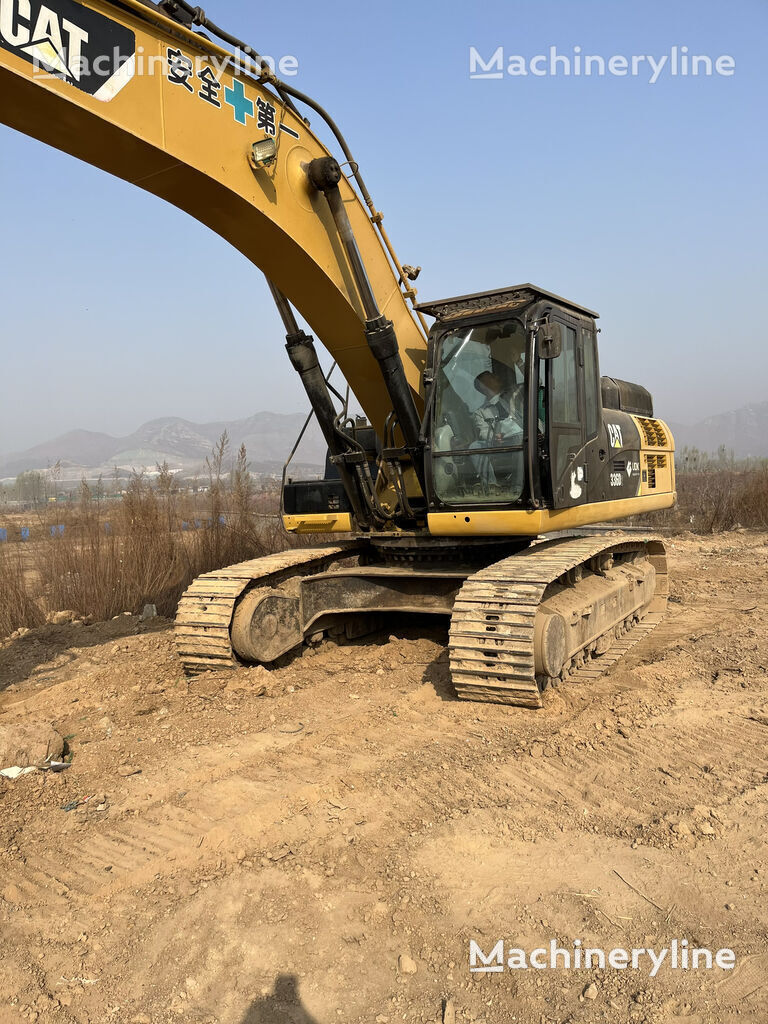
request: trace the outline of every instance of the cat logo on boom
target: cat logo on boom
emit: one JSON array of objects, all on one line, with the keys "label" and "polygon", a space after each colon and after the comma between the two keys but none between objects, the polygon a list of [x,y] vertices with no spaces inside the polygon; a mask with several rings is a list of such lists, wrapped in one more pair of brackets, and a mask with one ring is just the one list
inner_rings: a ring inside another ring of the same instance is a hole
[{"label": "cat logo on boom", "polygon": [[37,0],[0,0],[0,46],[33,64],[36,72],[65,81],[98,100],[109,101],[130,81],[134,74],[136,45],[134,33],[129,29],[71,0],[49,0],[48,4]]}]

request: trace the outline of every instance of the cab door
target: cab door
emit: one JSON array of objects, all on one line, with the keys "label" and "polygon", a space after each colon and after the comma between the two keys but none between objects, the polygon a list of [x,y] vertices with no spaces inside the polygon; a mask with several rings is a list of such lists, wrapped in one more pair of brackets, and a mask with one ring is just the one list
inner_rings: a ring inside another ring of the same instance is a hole
[{"label": "cab door", "polygon": [[562,334],[562,347],[559,355],[547,360],[547,421],[552,502],[555,509],[573,507],[587,501],[587,464],[585,456],[585,408],[583,358],[578,322],[561,314],[553,314],[549,320],[560,325]]}]

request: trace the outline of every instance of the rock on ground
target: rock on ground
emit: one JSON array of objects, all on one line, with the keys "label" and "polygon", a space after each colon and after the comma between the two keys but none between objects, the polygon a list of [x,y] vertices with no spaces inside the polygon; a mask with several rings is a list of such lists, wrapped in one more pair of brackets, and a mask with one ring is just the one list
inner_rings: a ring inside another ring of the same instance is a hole
[{"label": "rock on ground", "polygon": [[59,758],[63,752],[63,740],[60,734],[48,723],[36,721],[22,721],[0,727],[0,768],[16,766],[24,767],[41,763],[49,759]]}]

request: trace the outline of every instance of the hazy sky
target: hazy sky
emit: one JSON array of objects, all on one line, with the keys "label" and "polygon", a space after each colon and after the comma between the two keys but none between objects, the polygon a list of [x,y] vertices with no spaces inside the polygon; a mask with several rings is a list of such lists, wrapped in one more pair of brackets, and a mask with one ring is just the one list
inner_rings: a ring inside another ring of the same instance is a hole
[{"label": "hazy sky", "polygon": [[[530,281],[601,312],[601,372],[641,382],[653,391],[658,416],[684,422],[768,398],[768,333],[759,315],[766,276],[766,59],[761,51],[768,27],[766,0],[676,0],[552,0],[367,4],[292,0],[291,5],[209,0],[210,17],[269,55],[296,54],[301,65],[294,83],[326,105],[345,131],[403,262],[424,267],[418,286],[422,300]],[[282,331],[260,272],[208,230],[162,201],[0,126],[2,369],[0,373],[0,452],[19,450],[75,427],[127,434],[147,419],[170,414],[203,421],[304,408],[303,395],[284,354]],[[529,59],[555,46],[561,55],[663,55],[677,45],[697,54],[734,56],[735,74],[677,78],[663,72],[652,86],[646,64],[636,77],[513,77],[475,82],[469,79],[469,46],[488,57],[498,47]]]}]

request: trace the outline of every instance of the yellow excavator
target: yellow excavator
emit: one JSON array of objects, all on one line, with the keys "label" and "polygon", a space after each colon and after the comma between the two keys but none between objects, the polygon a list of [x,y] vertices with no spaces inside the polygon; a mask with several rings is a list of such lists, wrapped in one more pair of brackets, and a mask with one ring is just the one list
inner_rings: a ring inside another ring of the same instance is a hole
[{"label": "yellow excavator", "polygon": [[[317,102],[277,76],[270,62],[183,0],[0,0],[0,121],[163,198],[223,236],[265,274],[285,327],[287,352],[329,448],[321,480],[284,480],[282,507],[284,527],[294,534],[340,534],[337,539],[220,569],[195,579],[179,604],[175,635],[179,655],[189,673],[245,662],[269,664],[321,635],[364,636],[391,614],[448,616],[451,679],[459,697],[539,708],[546,685],[598,676],[663,616],[668,596],[665,548],[658,536],[585,527],[669,507],[675,502],[673,439],[666,424],[654,416],[651,395],[640,386],[599,375],[596,312],[529,283],[430,302],[418,302],[413,284],[419,269],[400,264],[349,146],[334,121]],[[357,417],[320,368],[312,336],[300,328],[296,310],[330,353],[366,416]],[[310,126],[310,115],[333,143],[327,148]]]}]

